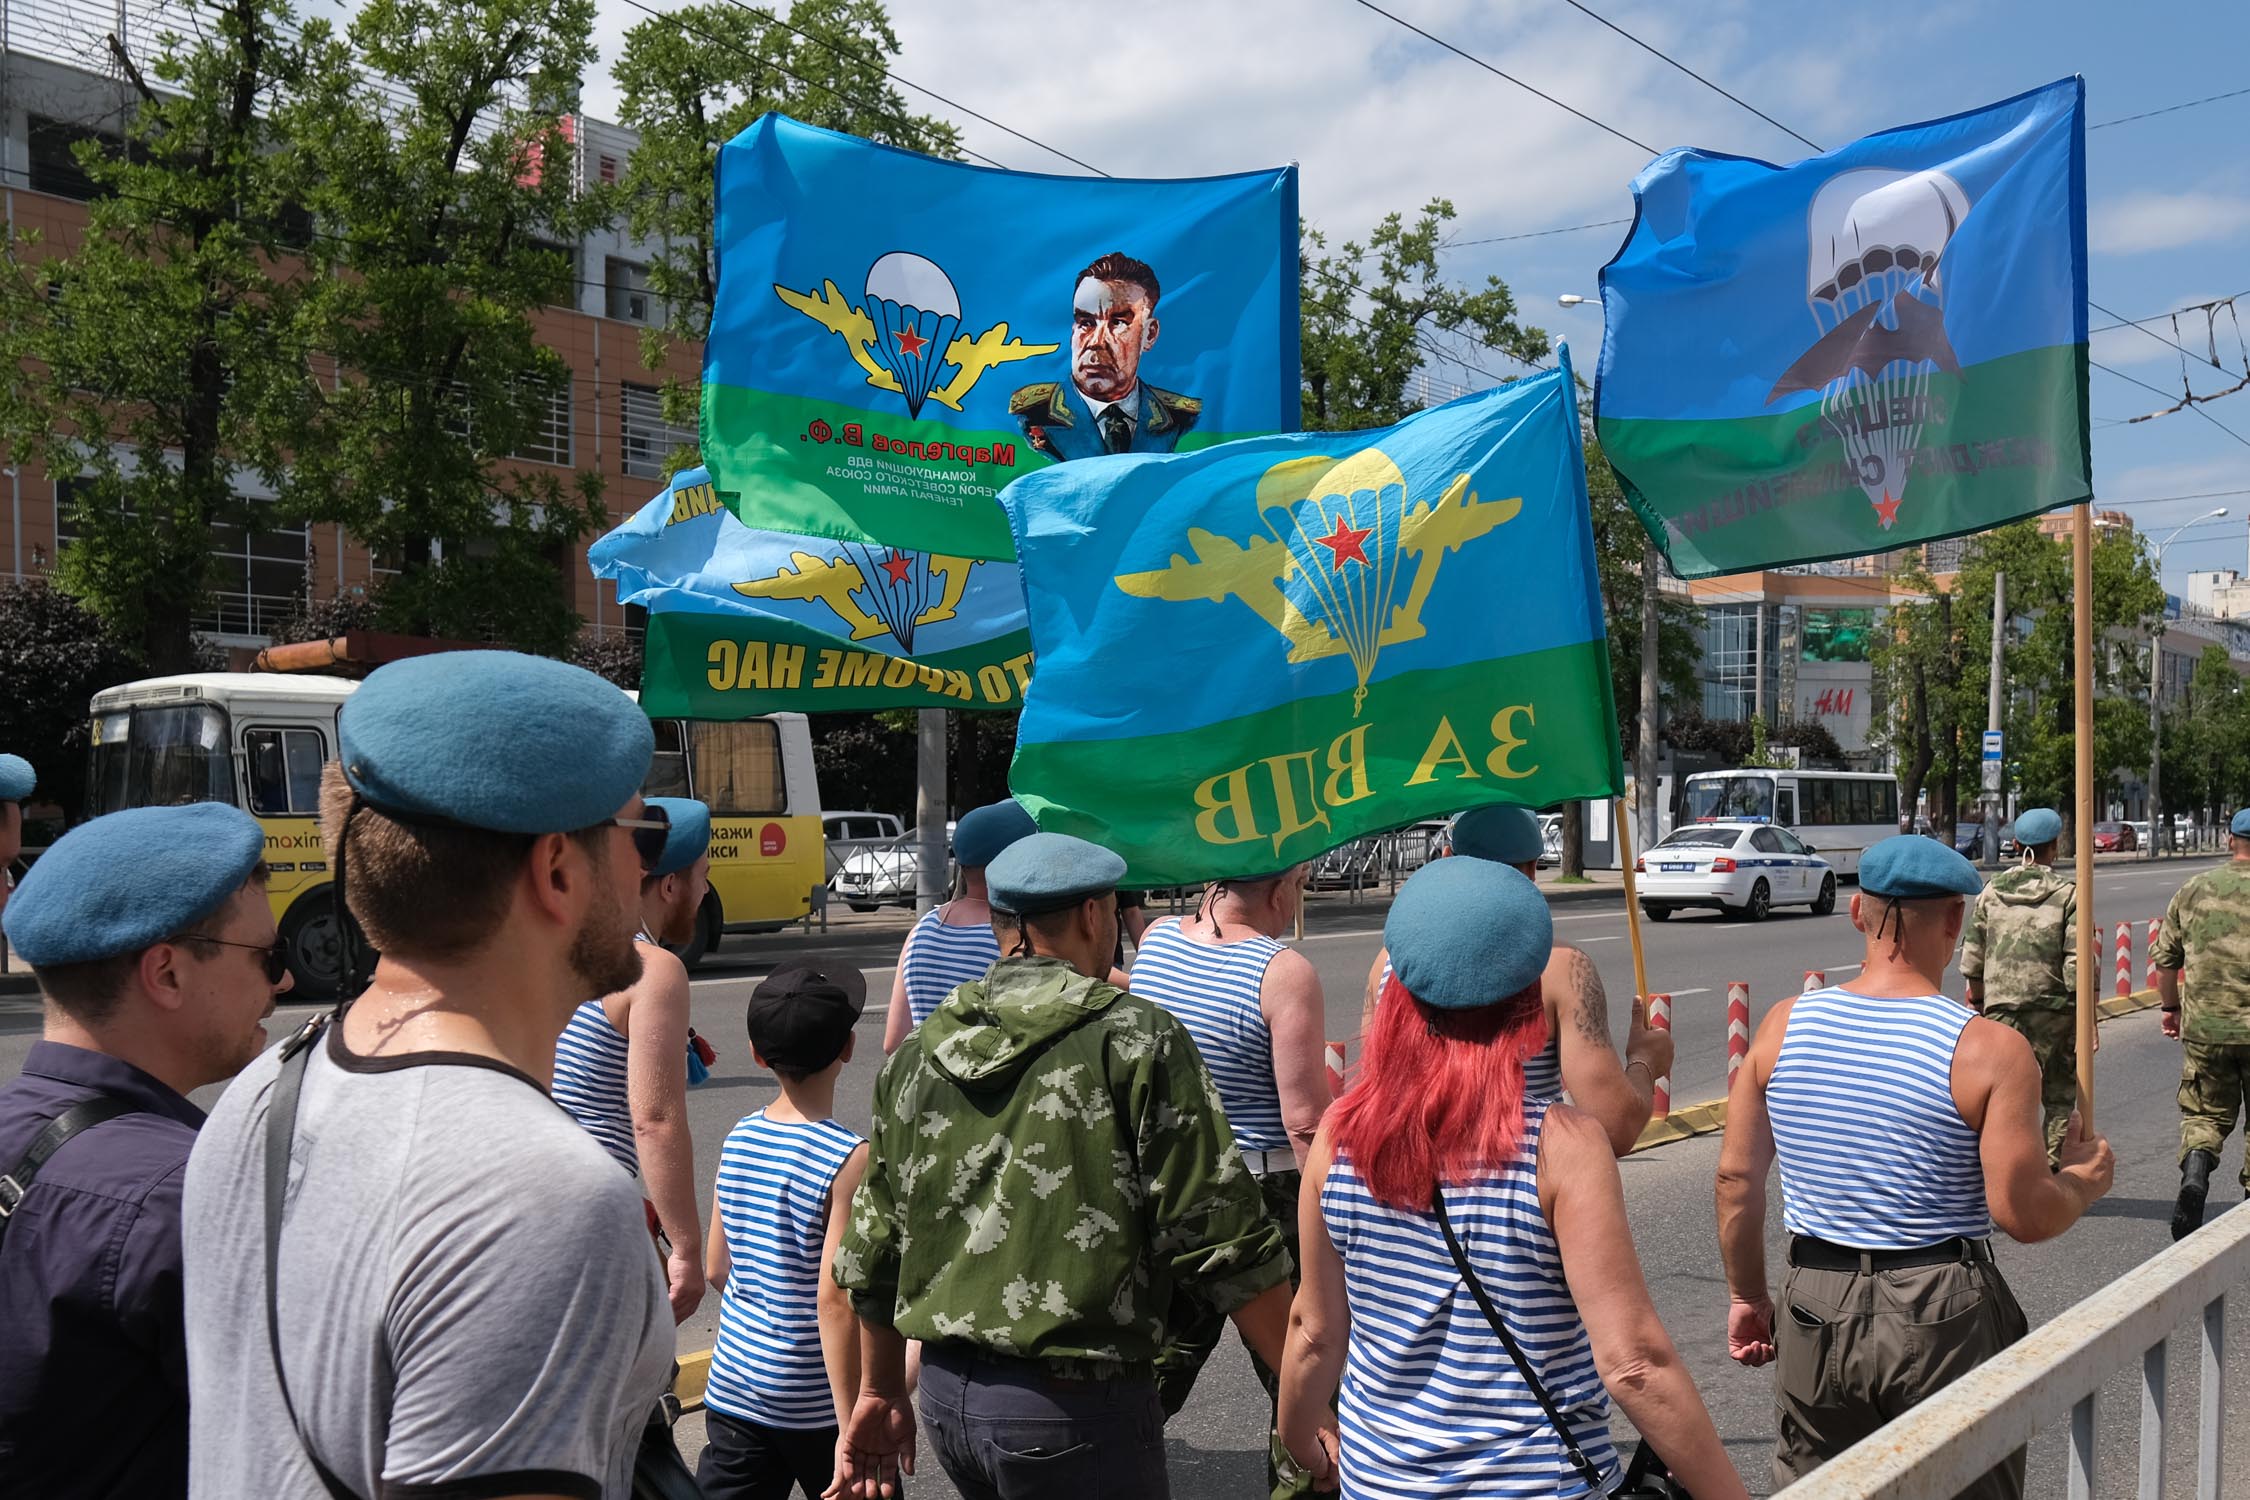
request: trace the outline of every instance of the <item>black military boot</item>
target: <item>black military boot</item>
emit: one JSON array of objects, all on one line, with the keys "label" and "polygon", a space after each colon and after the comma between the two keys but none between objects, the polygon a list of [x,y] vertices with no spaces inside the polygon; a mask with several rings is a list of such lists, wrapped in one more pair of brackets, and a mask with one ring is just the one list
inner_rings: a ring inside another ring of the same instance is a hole
[{"label": "black military boot", "polygon": [[2211,1173],[2218,1165],[2218,1157],[2209,1151],[2197,1149],[2188,1153],[2182,1165],[2182,1181],[2171,1223],[2172,1238],[2176,1243],[2202,1226]]}]

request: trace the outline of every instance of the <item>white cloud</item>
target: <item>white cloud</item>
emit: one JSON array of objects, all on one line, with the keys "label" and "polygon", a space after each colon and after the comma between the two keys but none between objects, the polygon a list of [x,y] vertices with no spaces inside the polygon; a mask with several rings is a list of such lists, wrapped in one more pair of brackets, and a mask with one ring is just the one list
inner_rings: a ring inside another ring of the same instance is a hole
[{"label": "white cloud", "polygon": [[2250,227],[2250,197],[2190,190],[2182,193],[2139,192],[2108,200],[2095,209],[2089,229],[2090,249],[2101,253],[2128,254],[2171,249],[2223,239]]}]

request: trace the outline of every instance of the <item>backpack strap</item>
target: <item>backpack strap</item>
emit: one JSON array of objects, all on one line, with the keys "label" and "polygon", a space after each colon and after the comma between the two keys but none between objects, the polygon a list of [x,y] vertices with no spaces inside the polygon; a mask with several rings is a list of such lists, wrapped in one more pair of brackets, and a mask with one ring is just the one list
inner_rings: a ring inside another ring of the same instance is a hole
[{"label": "backpack strap", "polygon": [[0,1241],[4,1238],[13,1216],[42,1167],[69,1139],[112,1118],[143,1111],[140,1105],[116,1095],[102,1094],[71,1106],[49,1121],[16,1164],[0,1177]]}]

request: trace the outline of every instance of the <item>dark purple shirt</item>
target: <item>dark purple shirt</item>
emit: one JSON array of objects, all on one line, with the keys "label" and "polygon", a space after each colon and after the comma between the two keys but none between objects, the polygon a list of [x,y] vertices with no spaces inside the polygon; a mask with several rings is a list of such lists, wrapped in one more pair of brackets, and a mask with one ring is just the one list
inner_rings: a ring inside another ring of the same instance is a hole
[{"label": "dark purple shirt", "polygon": [[0,1173],[14,1166],[49,1119],[100,1092],[124,1097],[144,1111],[103,1122],[68,1141],[41,1169],[0,1239],[0,1432],[0,1497],[184,1496],[186,1489],[188,1387],[183,1325],[180,1216],[183,1171],[204,1113],[170,1087],[115,1057],[43,1040],[31,1046],[20,1077],[0,1087]]}]

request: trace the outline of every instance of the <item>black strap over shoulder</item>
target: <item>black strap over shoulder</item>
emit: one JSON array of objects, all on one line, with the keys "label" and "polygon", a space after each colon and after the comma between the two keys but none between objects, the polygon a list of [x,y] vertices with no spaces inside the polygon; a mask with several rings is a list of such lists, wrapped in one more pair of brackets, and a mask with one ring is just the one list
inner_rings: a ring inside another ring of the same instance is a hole
[{"label": "black strap over shoulder", "polygon": [[13,1215],[42,1167],[71,1138],[97,1125],[122,1115],[143,1112],[140,1105],[115,1095],[103,1094],[71,1106],[48,1122],[15,1165],[0,1177],[0,1241],[4,1239]]},{"label": "black strap over shoulder", "polygon": [[266,1320],[272,1364],[285,1411],[302,1452],[332,1500],[361,1500],[321,1459],[304,1430],[293,1403],[284,1370],[278,1327],[278,1251],[299,1098],[312,1047],[339,1012],[326,1012],[311,1017],[282,1045],[280,1066],[269,1102],[265,1136],[264,1177],[265,1285]]},{"label": "black strap over shoulder", "polygon": [[1606,1493],[1599,1470],[1580,1448],[1571,1430],[1470,1265],[1449,1219],[1441,1188],[1433,1182],[1432,1198],[1435,1215],[1455,1266],[1484,1317],[1498,1335],[1546,1417],[1565,1444],[1568,1459],[1592,1496]]}]

